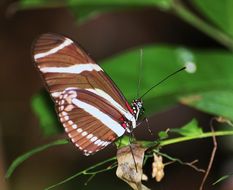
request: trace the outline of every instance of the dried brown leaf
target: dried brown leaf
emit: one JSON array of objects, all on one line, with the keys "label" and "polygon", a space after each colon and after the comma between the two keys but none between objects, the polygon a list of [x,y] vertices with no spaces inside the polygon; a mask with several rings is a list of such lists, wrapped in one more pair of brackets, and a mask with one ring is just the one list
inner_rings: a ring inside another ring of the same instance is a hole
[{"label": "dried brown leaf", "polygon": [[143,172],[142,168],[144,156],[144,151],[145,153],[146,148],[142,148],[140,145],[136,144],[131,144],[131,145],[120,148],[117,152],[118,167],[116,173],[117,176],[121,179],[127,183],[135,190],[150,190],[146,186],[142,184],[142,179],[146,179],[147,178]]}]

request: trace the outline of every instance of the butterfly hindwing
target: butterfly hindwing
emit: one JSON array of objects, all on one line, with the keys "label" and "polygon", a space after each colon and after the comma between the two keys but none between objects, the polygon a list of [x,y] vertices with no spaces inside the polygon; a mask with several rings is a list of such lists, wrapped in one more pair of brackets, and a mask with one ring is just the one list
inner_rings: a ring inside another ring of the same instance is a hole
[{"label": "butterfly hindwing", "polygon": [[[88,92],[84,90],[72,89],[68,89],[61,95],[57,103],[59,105],[58,110],[60,120],[65,128],[65,130],[68,134],[72,141],[79,149],[83,150],[86,155],[90,154],[102,149],[116,139],[117,137],[122,135],[126,131],[122,127],[113,116],[106,112],[109,106],[106,102],[97,98],[95,94]],[[121,115],[114,110],[115,115]]]}]

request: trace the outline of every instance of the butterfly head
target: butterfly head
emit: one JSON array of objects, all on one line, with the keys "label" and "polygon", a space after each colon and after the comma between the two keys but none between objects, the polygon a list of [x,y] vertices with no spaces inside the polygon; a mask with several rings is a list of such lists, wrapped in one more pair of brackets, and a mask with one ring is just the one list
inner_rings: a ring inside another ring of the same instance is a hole
[{"label": "butterfly head", "polygon": [[143,102],[141,99],[135,99],[134,101],[133,99],[132,106],[132,107],[135,119],[138,120],[138,117],[144,113]]}]

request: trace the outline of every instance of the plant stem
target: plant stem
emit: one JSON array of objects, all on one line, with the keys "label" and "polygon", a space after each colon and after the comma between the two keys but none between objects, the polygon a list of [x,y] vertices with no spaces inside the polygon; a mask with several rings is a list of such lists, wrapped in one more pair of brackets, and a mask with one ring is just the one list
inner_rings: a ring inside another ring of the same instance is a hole
[{"label": "plant stem", "polygon": [[171,0],[172,8],[179,17],[193,26],[197,28],[220,43],[226,47],[230,50],[233,51],[233,39],[220,30],[215,27],[212,26],[206,22],[205,22],[194,14],[183,5],[180,0]]},{"label": "plant stem", "polygon": [[[168,145],[182,142],[187,141],[198,139],[206,138],[211,137],[214,135],[217,136],[224,136],[233,135],[233,130],[229,130],[231,131],[223,131],[211,132],[207,132],[200,135],[190,136],[185,137],[181,137],[165,140],[160,142],[159,145],[162,146],[166,146]],[[158,142],[152,142],[154,143],[147,141],[140,141],[140,143],[144,146],[149,148],[154,146],[158,144]]]}]

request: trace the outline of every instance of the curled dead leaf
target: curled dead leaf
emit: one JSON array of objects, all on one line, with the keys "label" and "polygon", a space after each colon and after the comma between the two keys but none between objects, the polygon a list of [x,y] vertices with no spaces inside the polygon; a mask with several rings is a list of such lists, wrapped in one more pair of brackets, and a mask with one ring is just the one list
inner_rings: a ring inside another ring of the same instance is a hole
[{"label": "curled dead leaf", "polygon": [[118,167],[116,173],[117,176],[121,179],[127,183],[135,190],[150,190],[146,186],[142,184],[142,180],[147,179],[147,177],[143,172],[142,168],[144,156],[144,152],[146,151],[146,148],[142,148],[139,144],[131,144],[131,145],[123,147],[119,149],[118,148],[117,155]]},{"label": "curled dead leaf", "polygon": [[156,179],[157,182],[160,182],[164,176],[164,166],[162,156],[157,156],[159,155],[154,154],[154,162],[152,164],[152,177]]},{"label": "curled dead leaf", "polygon": [[142,175],[142,181],[148,181],[148,179],[147,175],[143,174]]}]

